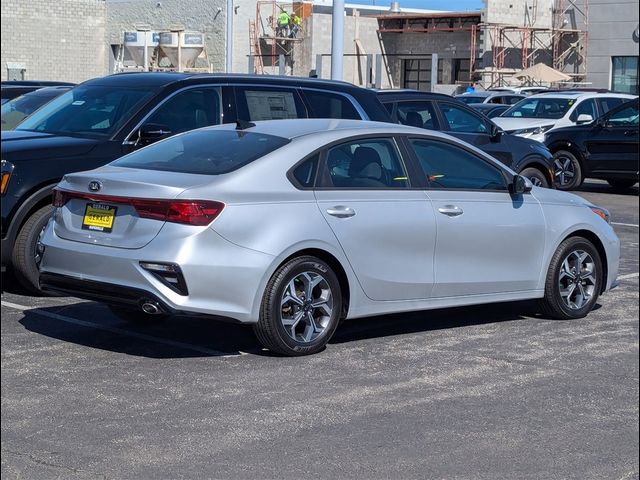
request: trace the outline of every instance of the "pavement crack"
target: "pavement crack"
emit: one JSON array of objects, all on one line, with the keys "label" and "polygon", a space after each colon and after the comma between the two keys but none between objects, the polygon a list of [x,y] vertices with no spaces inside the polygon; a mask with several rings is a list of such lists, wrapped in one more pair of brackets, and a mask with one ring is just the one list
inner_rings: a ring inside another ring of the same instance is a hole
[{"label": "pavement crack", "polygon": [[79,469],[58,464],[41,459],[30,453],[25,452],[21,452],[5,449],[4,448],[3,452],[21,457],[26,458],[36,464],[51,468],[55,468],[68,471],[74,474],[79,474],[84,473],[92,475],[96,478],[100,478],[104,480],[108,480],[108,477],[106,475],[81,469]]}]

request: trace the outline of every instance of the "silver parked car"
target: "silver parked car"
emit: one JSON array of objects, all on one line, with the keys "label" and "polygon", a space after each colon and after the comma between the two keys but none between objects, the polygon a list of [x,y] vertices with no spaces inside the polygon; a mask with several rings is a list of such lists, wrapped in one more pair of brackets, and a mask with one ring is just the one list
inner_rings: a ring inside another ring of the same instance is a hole
[{"label": "silver parked car", "polygon": [[620,244],[608,221],[608,213],[572,194],[535,187],[480,150],[444,134],[405,126],[359,121],[318,119],[270,121],[204,128],[181,134],[130,154],[96,170],[64,176],[54,193],[55,213],[41,239],[41,287],[105,302],[119,315],[127,319],[173,314],[203,314],[252,324],[261,343],[273,351],[294,356],[318,352],[329,341],[341,319],[434,308],[541,298],[541,309],[554,318],[579,318],[589,313],[601,293],[615,286]]}]

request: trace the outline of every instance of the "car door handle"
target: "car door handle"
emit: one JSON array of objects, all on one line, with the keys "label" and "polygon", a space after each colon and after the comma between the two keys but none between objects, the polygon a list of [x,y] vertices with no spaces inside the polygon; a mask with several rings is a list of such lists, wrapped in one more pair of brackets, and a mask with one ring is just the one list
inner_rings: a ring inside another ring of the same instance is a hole
[{"label": "car door handle", "polygon": [[346,218],[354,216],[357,213],[352,208],[345,206],[335,206],[326,210],[327,214],[339,218]]},{"label": "car door handle", "polygon": [[446,215],[452,217],[458,216],[463,214],[463,210],[461,208],[454,205],[447,205],[442,207],[438,208],[438,210],[441,214]]},{"label": "car door handle", "polygon": [[624,134],[626,136],[633,136],[638,135],[638,131],[636,130],[627,130],[629,131],[625,131]]}]

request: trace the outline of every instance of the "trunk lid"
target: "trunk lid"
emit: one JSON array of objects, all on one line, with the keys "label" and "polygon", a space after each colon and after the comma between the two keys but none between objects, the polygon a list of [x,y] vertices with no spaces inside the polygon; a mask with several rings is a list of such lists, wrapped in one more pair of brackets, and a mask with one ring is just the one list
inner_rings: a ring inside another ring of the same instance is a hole
[{"label": "trunk lid", "polygon": [[140,200],[148,199],[155,203],[174,199],[187,189],[209,183],[214,179],[208,176],[116,167],[108,165],[95,170],[66,175],[57,187],[65,198],[64,205],[58,208],[55,213],[54,231],[56,235],[67,240],[120,248],[135,249],[145,247],[159,232],[166,221],[153,218],[143,218],[140,214]]}]

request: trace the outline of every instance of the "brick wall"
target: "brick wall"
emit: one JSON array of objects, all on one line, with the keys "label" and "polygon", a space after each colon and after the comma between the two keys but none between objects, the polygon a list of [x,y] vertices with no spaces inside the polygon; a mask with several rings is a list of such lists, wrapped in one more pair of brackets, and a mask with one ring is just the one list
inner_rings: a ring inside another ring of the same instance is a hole
[{"label": "brick wall", "polygon": [[0,3],[2,36],[1,41],[1,80],[7,80],[7,63],[22,64],[26,69],[25,78],[35,80],[53,80],[79,82],[106,74],[108,65],[106,52],[105,33],[106,10],[104,0],[4,0]]}]

